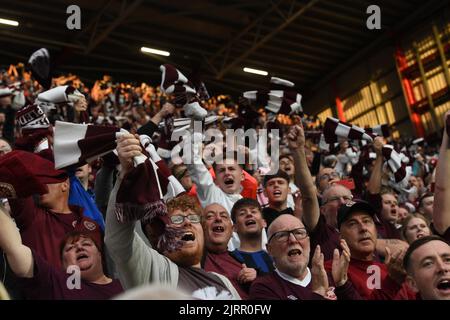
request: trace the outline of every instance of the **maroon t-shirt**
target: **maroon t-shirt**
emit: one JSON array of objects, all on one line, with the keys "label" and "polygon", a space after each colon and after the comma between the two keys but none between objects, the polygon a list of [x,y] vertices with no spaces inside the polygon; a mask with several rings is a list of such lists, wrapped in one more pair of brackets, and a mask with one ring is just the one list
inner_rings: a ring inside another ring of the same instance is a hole
[{"label": "maroon t-shirt", "polygon": [[106,284],[97,284],[81,280],[79,288],[69,289],[68,284],[74,284],[73,279],[68,279],[71,275],[52,266],[32,250],[34,262],[33,278],[21,278],[19,281],[24,288],[25,295],[28,299],[43,300],[103,300],[110,299],[124,291],[118,279]]},{"label": "maroon t-shirt", "polygon": [[315,228],[312,232],[309,232],[311,248],[310,261],[315,251],[316,246],[320,244],[321,251],[324,255],[324,260],[332,260],[333,256],[334,249],[339,248],[340,235],[338,231],[327,223],[324,216],[322,214],[319,216],[319,220]]},{"label": "maroon t-shirt", "polygon": [[[57,213],[50,210],[39,207],[35,204],[33,198],[30,197],[25,199],[10,199],[9,202],[11,207],[12,215],[20,231],[23,244],[35,250],[40,256],[57,269],[61,269],[60,245],[65,235],[69,232],[74,231],[76,226],[81,223],[86,224],[94,229],[90,231],[101,233],[99,228],[95,222],[82,214],[82,208],[75,206],[70,206],[72,213],[68,214]],[[104,237],[98,235],[99,240]]]},{"label": "maroon t-shirt", "polygon": [[227,277],[233,285],[238,292],[242,299],[248,299],[248,295],[250,287],[250,284],[245,285],[241,285],[237,280],[239,273],[242,269],[242,264],[232,257],[228,251],[216,254],[208,252],[205,258],[204,263],[204,270],[210,272],[210,271],[218,273],[223,275]]},{"label": "maroon t-shirt", "polygon": [[[364,300],[415,300],[415,294],[407,288],[406,283],[401,286],[388,276],[388,271],[385,264],[375,261],[364,261],[353,259],[351,259],[348,271],[348,278],[352,283],[354,288]],[[332,268],[332,260],[330,260],[325,262],[325,270],[330,273]]]},{"label": "maroon t-shirt", "polygon": [[374,194],[368,193],[366,200],[372,205],[375,210],[378,221],[376,221],[376,226],[379,239],[402,239],[400,232],[393,224],[389,222],[384,220],[381,216],[382,204],[382,198],[380,194]]},{"label": "maroon t-shirt", "polygon": [[251,284],[249,300],[325,300],[325,298],[318,294],[314,293],[311,289],[311,282],[305,287],[292,283],[282,278],[275,272],[274,272],[258,278]]}]

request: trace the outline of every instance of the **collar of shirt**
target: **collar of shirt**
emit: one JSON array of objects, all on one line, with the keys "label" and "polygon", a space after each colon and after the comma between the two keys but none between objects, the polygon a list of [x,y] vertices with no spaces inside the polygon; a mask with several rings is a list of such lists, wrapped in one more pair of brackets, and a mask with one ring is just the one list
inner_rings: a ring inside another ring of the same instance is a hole
[{"label": "collar of shirt", "polygon": [[311,281],[311,273],[309,268],[307,266],[307,273],[304,279],[302,280],[300,280],[284,273],[283,273],[277,269],[274,270],[281,278],[294,284],[297,285],[304,287],[308,286]]}]

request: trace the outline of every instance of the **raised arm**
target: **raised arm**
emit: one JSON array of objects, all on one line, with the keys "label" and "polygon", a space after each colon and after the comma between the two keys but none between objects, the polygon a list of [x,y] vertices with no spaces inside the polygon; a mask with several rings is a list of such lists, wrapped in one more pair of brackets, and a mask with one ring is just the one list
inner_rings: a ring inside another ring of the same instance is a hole
[{"label": "raised arm", "polygon": [[382,176],[383,158],[382,154],[383,140],[381,137],[375,137],[373,145],[376,154],[376,158],[373,170],[371,174],[367,188],[370,194],[377,194],[381,192]]},{"label": "raised arm", "polygon": [[[437,232],[442,235],[450,226],[450,143],[448,133],[444,129],[442,143],[440,148],[439,157],[436,169],[435,186],[435,197],[433,213],[433,224]],[[446,121],[450,115],[450,111],[445,114],[444,123],[446,123]]]},{"label": "raised arm", "polygon": [[302,125],[292,126],[288,134],[288,145],[292,152],[294,160],[295,174],[295,182],[302,194],[303,214],[303,220],[308,230],[314,230],[318,222],[320,214],[316,190],[314,183],[307,164],[305,149],[305,137]]},{"label": "raised arm", "polygon": [[121,282],[127,289],[150,282],[163,283],[173,286],[176,284],[178,273],[174,274],[174,265],[170,263],[168,259],[146,245],[143,239],[134,231],[135,227],[135,222],[125,223],[118,222],[115,213],[116,196],[122,181],[125,176],[133,167],[132,158],[141,154],[141,148],[139,144],[139,140],[129,133],[118,139],[118,144],[117,149],[122,168],[121,172],[111,193],[107,210],[105,234],[105,243],[113,260],[116,264],[119,272]]},{"label": "raised arm", "polygon": [[193,182],[197,188],[197,195],[203,208],[208,204],[206,202],[212,200],[214,196],[223,197],[222,192],[218,192],[219,188],[215,184],[210,172],[208,170],[202,160],[201,150],[202,138],[199,133],[194,133],[191,137],[187,138],[185,142],[189,144],[192,152],[190,154],[183,153],[183,161],[187,167],[190,175]]},{"label": "raised arm", "polygon": [[5,252],[9,265],[16,276],[24,278],[29,278],[33,277],[33,258],[30,248],[22,244],[22,240],[19,232],[14,222],[6,213],[4,208],[0,205],[0,248]]}]

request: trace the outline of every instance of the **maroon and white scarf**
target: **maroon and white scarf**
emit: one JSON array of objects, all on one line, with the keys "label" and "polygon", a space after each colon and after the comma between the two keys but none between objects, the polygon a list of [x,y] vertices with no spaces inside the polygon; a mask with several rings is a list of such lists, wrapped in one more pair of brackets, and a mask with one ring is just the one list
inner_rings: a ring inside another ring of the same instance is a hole
[{"label": "maroon and white scarf", "polygon": [[[157,215],[163,215],[167,213],[165,205],[163,200],[176,196],[185,191],[179,182],[170,172],[165,163],[158,155],[148,136],[142,135],[140,139],[146,154],[133,158],[134,168],[125,175],[118,192],[116,202],[116,214],[119,221],[126,222],[144,219],[150,219]],[[116,148],[116,138],[128,131],[114,127],[77,124],[57,121],[55,127],[54,142],[55,168],[77,167],[110,152]]]},{"label": "maroon and white scarf", "polygon": [[269,112],[273,114],[283,114],[288,115],[297,113],[302,115],[303,111],[301,103],[302,96],[294,90],[294,83],[280,78],[272,77],[270,81],[270,90],[265,89],[254,91],[247,91],[243,93],[244,97],[258,105],[262,105]]},{"label": "maroon and white scarf", "polygon": [[177,107],[183,107],[185,112],[186,116],[196,118],[194,119],[200,120],[204,118],[208,112],[203,108],[201,100],[192,82],[189,81],[180,71],[170,64],[165,64],[160,66],[162,74],[161,91],[174,97],[173,103]]},{"label": "maroon and white scarf", "polygon": [[[324,139],[327,144],[331,144],[347,140],[356,140],[373,142],[373,139],[381,133],[382,135],[387,133],[386,127],[383,129],[382,125],[376,127],[368,130],[338,120],[334,118],[328,117],[325,122],[323,131]],[[401,186],[406,186],[408,182],[411,171],[407,166],[408,158],[403,154],[398,152],[390,145],[384,145],[382,151],[382,153],[386,164],[390,169],[393,174],[394,181]]]}]

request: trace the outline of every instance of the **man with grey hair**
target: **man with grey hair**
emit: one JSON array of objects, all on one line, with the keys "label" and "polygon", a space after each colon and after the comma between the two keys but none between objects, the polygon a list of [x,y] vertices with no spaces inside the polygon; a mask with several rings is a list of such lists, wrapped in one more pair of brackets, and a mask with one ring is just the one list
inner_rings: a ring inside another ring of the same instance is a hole
[{"label": "man with grey hair", "polygon": [[250,299],[307,300],[336,299],[336,295],[344,296],[346,292],[352,291],[350,287],[351,283],[347,281],[347,270],[350,259],[350,252],[344,241],[342,254],[337,253],[333,262],[333,281],[341,286],[336,288],[335,295],[332,287],[329,287],[328,277],[324,268],[323,255],[320,250],[320,246],[316,247],[312,260],[312,269],[308,267],[310,252],[310,240],[304,225],[297,217],[287,214],[283,214],[276,218],[269,227],[267,249],[273,260],[276,268],[274,272],[256,279],[253,283],[250,290]]}]

